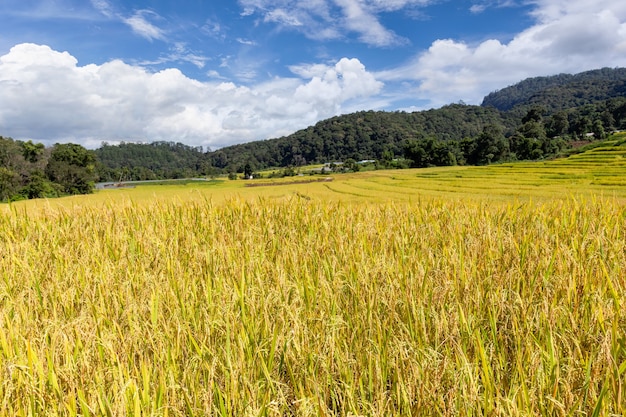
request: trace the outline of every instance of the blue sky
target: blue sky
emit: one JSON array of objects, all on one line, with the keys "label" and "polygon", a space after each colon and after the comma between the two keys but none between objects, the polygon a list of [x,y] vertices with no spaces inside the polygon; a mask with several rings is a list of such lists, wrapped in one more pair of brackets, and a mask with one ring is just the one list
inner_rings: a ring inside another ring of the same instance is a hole
[{"label": "blue sky", "polygon": [[51,143],[72,141],[93,148],[103,142],[168,140],[215,149],[226,145],[286,135],[334,115],[361,110],[422,110],[460,101],[479,105],[484,95],[531,76],[573,73],[596,68],[626,66],[626,3],[613,0],[475,0],[460,1],[428,0],[229,0],[1,0],[0,5],[0,135]]}]

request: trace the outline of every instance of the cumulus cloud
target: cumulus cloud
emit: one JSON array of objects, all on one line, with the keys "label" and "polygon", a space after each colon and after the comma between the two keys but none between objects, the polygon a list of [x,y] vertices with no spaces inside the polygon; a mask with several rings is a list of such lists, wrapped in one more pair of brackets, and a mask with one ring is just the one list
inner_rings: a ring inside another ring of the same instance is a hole
[{"label": "cumulus cloud", "polygon": [[153,141],[157,140],[178,141],[194,145],[221,147],[229,144],[284,135],[341,112],[344,106],[378,93],[383,85],[356,59],[341,58],[335,65],[304,65],[294,68],[294,78],[278,78],[251,87],[241,86],[228,82],[202,82],[188,78],[177,69],[169,69],[154,73],[118,60],[99,65],[78,66],[77,59],[67,52],[58,52],[45,45],[21,44],[12,48],[8,54],[0,57],[0,96],[6,105],[0,106],[0,124],[4,134],[17,138],[40,140],[50,143],[57,141],[73,141],[95,148],[102,141],[130,140]]},{"label": "cumulus cloud", "polygon": [[478,105],[485,94],[531,76],[548,75],[566,72],[573,73],[603,67],[626,66],[626,3],[603,0],[592,2],[581,0],[536,0],[532,14],[536,19],[536,23],[518,34],[508,44],[494,38],[475,44],[453,39],[442,39],[434,41],[426,51],[422,52],[408,65],[376,74],[381,80],[412,82],[414,87],[411,93],[413,97],[429,99],[432,107],[460,100]]}]

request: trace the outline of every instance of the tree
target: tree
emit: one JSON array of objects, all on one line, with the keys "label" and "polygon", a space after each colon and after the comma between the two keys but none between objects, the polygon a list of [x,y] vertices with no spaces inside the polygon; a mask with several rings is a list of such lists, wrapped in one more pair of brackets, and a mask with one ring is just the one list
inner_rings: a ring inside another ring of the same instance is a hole
[{"label": "tree", "polygon": [[514,153],[518,160],[533,160],[541,158],[543,156],[542,141],[534,137],[526,137],[523,133],[518,132],[509,139],[511,152]]},{"label": "tree", "polygon": [[424,147],[424,142],[415,140],[413,141],[409,141],[405,144],[404,153],[405,158],[411,161],[410,167],[419,168],[427,167],[429,163],[429,156],[427,151]]},{"label": "tree", "polygon": [[96,158],[93,152],[77,144],[55,144],[52,150],[45,172],[50,180],[59,184],[64,194],[85,194],[93,192],[94,182],[96,178],[95,167]]},{"label": "tree", "polygon": [[0,201],[4,201],[8,200],[12,198],[16,195],[19,183],[19,178],[18,174],[7,168],[0,166]]},{"label": "tree", "polygon": [[592,131],[596,140],[602,140],[606,139],[606,135],[603,124],[601,120],[595,120],[592,127]]},{"label": "tree", "polygon": [[348,158],[348,159],[344,161],[344,169],[350,171],[357,172],[360,170],[360,166],[358,164],[354,159],[350,158]]},{"label": "tree", "polygon": [[568,131],[569,127],[569,123],[567,113],[561,111],[552,115],[548,122],[546,124],[546,129],[548,137],[554,137],[559,136],[564,134]]},{"label": "tree", "polygon": [[592,130],[592,122],[588,116],[581,116],[580,114],[576,114],[572,124],[570,122],[571,129],[575,135],[576,135],[580,138],[584,138],[585,134]]},{"label": "tree", "polygon": [[61,186],[48,180],[43,172],[39,170],[31,172],[26,185],[18,193],[25,198],[31,199],[38,198],[48,198],[57,197],[62,193]]},{"label": "tree", "polygon": [[34,163],[38,161],[40,157],[43,153],[45,148],[43,144],[39,143],[35,144],[30,140],[29,141],[21,143],[22,150],[22,154],[25,160],[31,163]]},{"label": "tree", "polygon": [[244,178],[247,179],[251,179],[253,175],[253,171],[251,166],[250,163],[246,163],[244,167]]},{"label": "tree", "polygon": [[387,168],[391,167],[394,158],[394,154],[392,150],[388,149],[386,149],[381,153],[380,163],[382,167]]},{"label": "tree", "polygon": [[457,165],[457,158],[454,152],[459,152],[459,146],[449,142],[441,141],[431,137],[419,140],[408,141],[405,146],[404,154],[406,159],[411,160],[411,167],[443,166]]},{"label": "tree", "polygon": [[522,123],[524,124],[530,122],[536,122],[541,123],[542,121],[542,113],[544,113],[544,109],[540,107],[532,107],[527,113],[523,119],[522,117]]},{"label": "tree", "polygon": [[493,124],[491,124],[484,127],[483,132],[475,139],[475,147],[472,153],[468,159],[468,163],[481,165],[499,161],[503,159],[508,155],[509,147],[508,143],[503,134],[500,126]]}]

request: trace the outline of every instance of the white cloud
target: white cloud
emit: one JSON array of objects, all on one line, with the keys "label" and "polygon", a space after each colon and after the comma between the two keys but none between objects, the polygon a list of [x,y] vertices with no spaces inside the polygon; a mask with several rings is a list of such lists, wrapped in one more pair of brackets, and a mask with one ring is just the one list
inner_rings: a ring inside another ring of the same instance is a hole
[{"label": "white cloud", "polygon": [[470,7],[470,12],[475,14],[479,14],[483,12],[487,9],[487,5],[483,4],[475,4]]},{"label": "white cloud", "polygon": [[[296,73],[307,74],[311,79],[307,84],[299,85],[290,99],[299,104],[299,111],[304,113],[327,117],[339,112],[341,104],[356,98],[370,96],[379,93],[383,86],[381,82],[376,80],[372,74],[368,73],[359,60],[343,58],[332,67],[314,64],[308,68],[300,67],[296,69]],[[290,106],[285,102],[285,107]]]},{"label": "white cloud", "polygon": [[518,7],[522,1],[518,0],[481,0],[471,5],[469,11],[474,14],[479,14],[485,12],[487,9],[492,8]]},{"label": "white cloud", "polygon": [[169,53],[168,57],[170,61],[177,61],[188,62],[194,65],[199,68],[203,68],[209,59],[205,56],[193,52],[189,50],[185,42],[175,42],[171,48],[170,55]]},{"label": "white cloud", "polygon": [[368,10],[365,4],[359,0],[336,0],[337,4],[341,6],[343,10],[345,22],[345,26],[349,29],[360,34],[360,39],[365,43],[377,46],[385,46],[407,42],[393,33],[382,25],[372,11]]},{"label": "white cloud", "polygon": [[159,15],[151,10],[145,9],[135,10],[133,14],[129,16],[125,13],[121,13],[114,8],[108,0],[90,0],[92,7],[103,16],[111,20],[119,21],[125,24],[136,34],[150,41],[157,40],[167,41],[166,36],[166,31],[150,20],[163,20]]},{"label": "white cloud", "polygon": [[364,2],[372,7],[380,10],[389,11],[401,10],[402,9],[413,6],[425,6],[437,2],[437,0],[369,0]]},{"label": "white cloud", "polygon": [[201,28],[201,32],[215,39],[220,40],[224,40],[226,36],[224,32],[224,29],[220,23],[211,19],[207,19],[205,23]]},{"label": "white cloud", "polygon": [[323,118],[332,116],[358,101],[378,93],[383,85],[356,59],[342,59],[333,66],[318,65],[300,66],[297,78],[278,78],[250,87],[239,86],[228,82],[202,82],[188,78],[175,68],[153,73],[118,60],[99,65],[78,66],[75,58],[67,52],[57,52],[46,46],[22,43],[12,48],[8,54],[0,57],[0,96],[6,105],[0,105],[0,125],[3,129],[2,134],[17,138],[47,141],[72,141],[94,147],[102,141],[133,140],[146,141],[165,140],[180,141],[193,145],[219,147],[234,143],[280,136],[308,126]]},{"label": "white cloud", "polygon": [[390,81],[410,81],[414,86],[409,95],[415,98],[427,98],[434,107],[460,100],[470,103],[479,104],[485,94],[532,76],[549,75],[566,72],[573,73],[604,67],[626,66],[626,2],[571,0],[538,0],[532,14],[537,20],[534,25],[516,35],[510,42],[504,43],[495,39],[489,39],[474,45],[459,40],[443,39],[434,41],[428,50],[422,52],[408,65],[378,73],[379,79]]},{"label": "white cloud", "polygon": [[396,11],[406,8],[424,6],[433,0],[312,0],[308,1],[290,0],[240,0],[243,9],[242,16],[249,16],[257,13],[263,16],[263,21],[267,23],[274,23],[283,28],[300,31],[307,37],[318,40],[343,38],[352,33],[356,33],[361,42],[374,46],[388,46],[407,43],[407,40],[397,35],[382,24],[379,17],[379,13]]},{"label": "white cloud", "polygon": [[303,26],[302,22],[294,15],[285,10],[281,9],[275,9],[268,12],[265,16],[265,21],[278,23],[282,25],[289,26]]},{"label": "white cloud", "polygon": [[139,61],[138,65],[145,66],[162,65],[174,62],[177,63],[181,63],[185,62],[193,65],[200,69],[203,68],[210,59],[209,57],[196,53],[188,49],[186,43],[182,42],[174,42],[170,47],[167,54],[163,54],[156,59]]},{"label": "white cloud", "polygon": [[241,44],[243,45],[252,46],[256,46],[258,45],[256,41],[240,38],[236,38],[236,41]]},{"label": "white cloud", "polygon": [[148,10],[138,10],[130,17],[122,19],[135,33],[149,40],[165,40],[165,35],[164,31],[149,21],[147,17],[158,17],[155,13]]},{"label": "white cloud", "polygon": [[109,18],[113,18],[114,14],[113,10],[110,4],[107,0],[91,0],[91,3],[95,9],[105,16]]}]

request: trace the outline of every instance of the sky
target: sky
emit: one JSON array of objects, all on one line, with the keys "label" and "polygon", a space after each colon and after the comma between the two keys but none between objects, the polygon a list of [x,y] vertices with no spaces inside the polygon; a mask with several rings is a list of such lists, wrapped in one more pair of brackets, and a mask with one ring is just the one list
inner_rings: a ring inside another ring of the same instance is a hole
[{"label": "sky", "polygon": [[453,103],[480,104],[485,95],[529,77],[580,72],[601,67],[626,67],[626,1],[615,0],[145,0],[0,0],[0,135],[47,144],[71,142],[97,149],[102,143],[172,141],[214,150],[227,145],[284,136],[333,116],[363,110],[418,111]]}]

